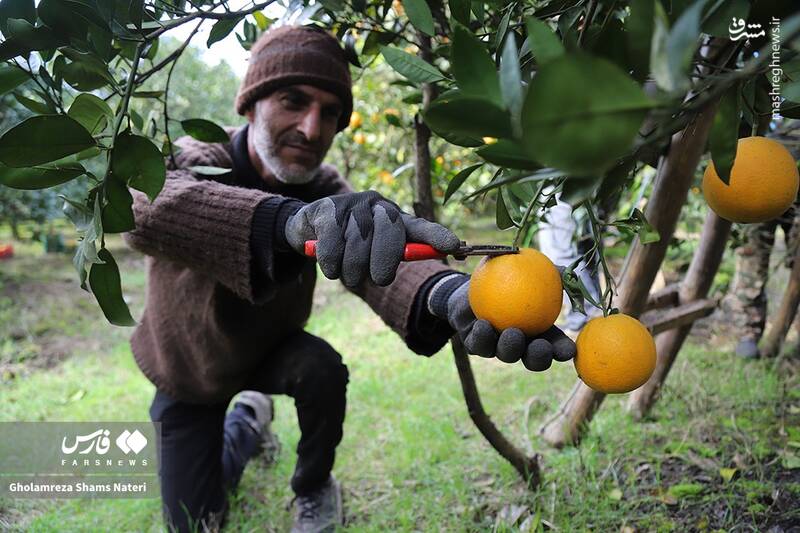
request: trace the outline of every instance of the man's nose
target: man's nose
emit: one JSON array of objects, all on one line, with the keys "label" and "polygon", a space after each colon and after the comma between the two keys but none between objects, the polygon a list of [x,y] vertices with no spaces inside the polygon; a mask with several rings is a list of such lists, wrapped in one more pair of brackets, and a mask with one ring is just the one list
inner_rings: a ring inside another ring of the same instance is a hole
[{"label": "man's nose", "polygon": [[299,125],[298,126],[298,130],[304,135],[308,142],[313,143],[318,142],[321,132],[321,115],[320,110],[312,106],[303,116]]}]

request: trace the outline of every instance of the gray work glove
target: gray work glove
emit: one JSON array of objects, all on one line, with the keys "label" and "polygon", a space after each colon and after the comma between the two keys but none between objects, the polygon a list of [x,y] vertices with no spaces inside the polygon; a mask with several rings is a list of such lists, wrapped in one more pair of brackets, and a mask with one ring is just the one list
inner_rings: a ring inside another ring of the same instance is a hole
[{"label": "gray work glove", "polygon": [[449,253],[457,250],[461,243],[457,236],[445,227],[405,213],[394,203],[374,191],[367,191],[335,195],[318,200],[306,205],[287,219],[285,230],[285,236],[288,243],[298,253],[304,253],[304,243],[308,240],[317,240],[316,257],[323,274],[330,279],[340,278],[347,287],[355,287],[369,276],[376,285],[383,286],[389,285],[394,279],[399,265],[403,259],[406,242],[426,243],[441,251]]},{"label": "gray work glove", "polygon": [[574,342],[555,326],[535,338],[529,338],[518,328],[507,328],[498,333],[488,321],[476,318],[468,302],[469,276],[464,274],[456,274],[443,278],[432,287],[428,294],[428,309],[433,315],[446,320],[455,330],[468,353],[486,357],[496,357],[505,363],[515,363],[521,359],[527,369],[533,371],[543,371],[549,368],[553,361],[568,361],[576,356],[576,347]]}]

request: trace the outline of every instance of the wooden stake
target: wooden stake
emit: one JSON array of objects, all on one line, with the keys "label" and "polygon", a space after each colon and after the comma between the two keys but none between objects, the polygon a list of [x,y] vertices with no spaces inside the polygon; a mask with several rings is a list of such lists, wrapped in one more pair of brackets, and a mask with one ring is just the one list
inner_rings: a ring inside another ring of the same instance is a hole
[{"label": "wooden stake", "polygon": [[[709,210],[703,228],[699,246],[693,258],[688,271],[679,291],[679,303],[689,305],[706,297],[722,259],[732,223],[717,216],[714,212]],[[656,400],[664,382],[680,350],[692,327],[692,322],[679,328],[671,330],[658,336],[656,340],[657,356],[656,369],[648,382],[638,389],[632,392],[628,402],[628,410],[637,419],[643,418]]]},{"label": "wooden stake", "polygon": [[[661,158],[652,196],[647,206],[645,215],[653,227],[660,233],[660,241],[645,246],[637,239],[632,246],[626,261],[626,268],[619,286],[619,295],[616,301],[621,312],[636,317],[642,313],[648,301],[649,290],[659,269],[688,193],[697,166],[707,140],[716,107],[715,103],[705,109],[682,131],[673,135],[669,155]],[[604,399],[604,394],[593,390],[578,381],[570,396],[553,418],[540,429],[540,434],[551,446],[560,447],[578,442],[586,426]]]},{"label": "wooden stake", "polygon": [[[776,316],[761,348],[761,354],[766,357],[773,357],[778,356],[787,334],[796,315],[800,301],[800,243],[794,243],[797,249],[794,255],[794,264],[790,276],[789,282]],[[800,328],[800,322],[798,322],[798,328]]]}]

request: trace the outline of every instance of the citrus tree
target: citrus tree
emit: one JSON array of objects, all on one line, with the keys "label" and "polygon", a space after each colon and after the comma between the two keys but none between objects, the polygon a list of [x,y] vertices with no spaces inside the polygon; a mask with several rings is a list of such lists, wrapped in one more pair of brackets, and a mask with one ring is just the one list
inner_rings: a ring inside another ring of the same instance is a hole
[{"label": "citrus tree", "polygon": [[[394,154],[398,167],[376,170],[383,185],[391,186],[401,173],[413,171],[413,204],[417,214],[433,219],[438,178],[442,202],[488,197],[494,204],[498,228],[516,228],[514,243],[527,243],[540,215],[560,197],[590,222],[592,244],[582,259],[599,264],[605,281],[599,302],[593,299],[567,265],[563,277],[564,288],[579,304],[585,298],[609,315],[620,309],[638,315],[687,195],[681,176],[693,173],[707,146],[719,181],[729,184],[742,120],[754,133],[772,113],[789,118],[800,117],[800,60],[797,49],[800,19],[790,4],[761,0],[545,0],[541,1],[403,0],[290,0],[280,20],[269,19],[264,10],[274,1],[252,2],[238,10],[219,0],[41,0],[1,0],[0,5],[0,61],[0,92],[9,93],[24,83],[35,84],[30,100],[36,114],[10,127],[0,138],[0,185],[39,190],[88,176],[84,194],[64,198],[64,208],[82,238],[74,259],[81,285],[93,292],[109,321],[122,326],[134,323],[121,295],[119,273],[103,236],[133,229],[131,187],[155,200],[165,181],[164,157],[173,155],[172,139],[179,130],[208,143],[228,140],[219,125],[201,116],[176,118],[169,108],[170,73],[205,19],[215,22],[205,45],[211,46],[235,30],[245,49],[271,25],[289,22],[324,25],[341,39],[354,70],[390,66],[404,108],[359,110],[341,150],[343,160],[360,155],[359,148],[380,138],[369,128],[374,114],[397,129],[379,139],[410,138],[414,158]],[[492,444],[535,484],[539,477],[535,458],[525,458],[505,440],[482,412],[467,361],[456,341],[457,365],[472,416]],[[605,261],[603,238],[611,229],[635,235],[631,261],[643,274],[625,281],[637,290],[619,291]],[[659,165],[659,177],[643,212],[630,199],[644,169]],[[193,25],[188,39],[165,55],[158,50],[166,32],[184,24]],[[161,111],[143,118],[130,103],[140,97],[161,102]],[[437,147],[457,146],[463,167],[437,159]],[[597,207],[609,204],[633,206],[621,218]],[[145,85],[160,72],[168,72],[160,89]],[[740,20],[765,30],[743,35]],[[769,95],[776,83],[783,91],[777,99]]]}]

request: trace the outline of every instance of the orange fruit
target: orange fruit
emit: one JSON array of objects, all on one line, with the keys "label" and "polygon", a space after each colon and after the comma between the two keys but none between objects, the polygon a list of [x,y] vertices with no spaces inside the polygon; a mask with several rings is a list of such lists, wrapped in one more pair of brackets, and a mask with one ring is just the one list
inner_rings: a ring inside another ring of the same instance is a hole
[{"label": "orange fruit", "polygon": [[349,124],[350,129],[355,129],[361,126],[363,122],[363,119],[360,113],[356,111],[353,111],[350,117]]},{"label": "orange fruit", "polygon": [[384,170],[379,173],[379,178],[383,184],[387,185],[391,185],[395,183],[395,179],[392,173],[385,170]]},{"label": "orange fruit", "polygon": [[508,254],[490,258],[484,258],[472,274],[468,294],[470,306],[477,317],[486,320],[498,330],[514,327],[521,329],[527,336],[535,336],[547,330],[553,325],[561,310],[563,289],[560,275],[554,264],[543,254],[537,250],[523,247],[518,254]]},{"label": "orange fruit", "polygon": [[357,144],[362,145],[366,142],[366,138],[364,134],[359,132],[360,133],[356,133],[353,137],[354,142]]},{"label": "orange fruit", "polygon": [[605,393],[623,393],[631,391],[643,385],[650,377],[655,369],[656,359],[656,348],[652,335],[642,323],[629,315],[616,314],[605,317],[596,317],[587,322],[576,340],[577,352],[574,363],[578,375],[583,382],[594,390]]},{"label": "orange fruit", "polygon": [[762,222],[774,219],[786,211],[796,199],[800,182],[800,177],[796,163],[789,151],[779,142],[763,137],[755,136],[739,139],[737,146],[737,154],[732,168],[728,185],[724,184],[718,176],[712,161],[706,168],[703,179],[703,193],[710,208],[721,217],[733,222],[748,223]]}]

